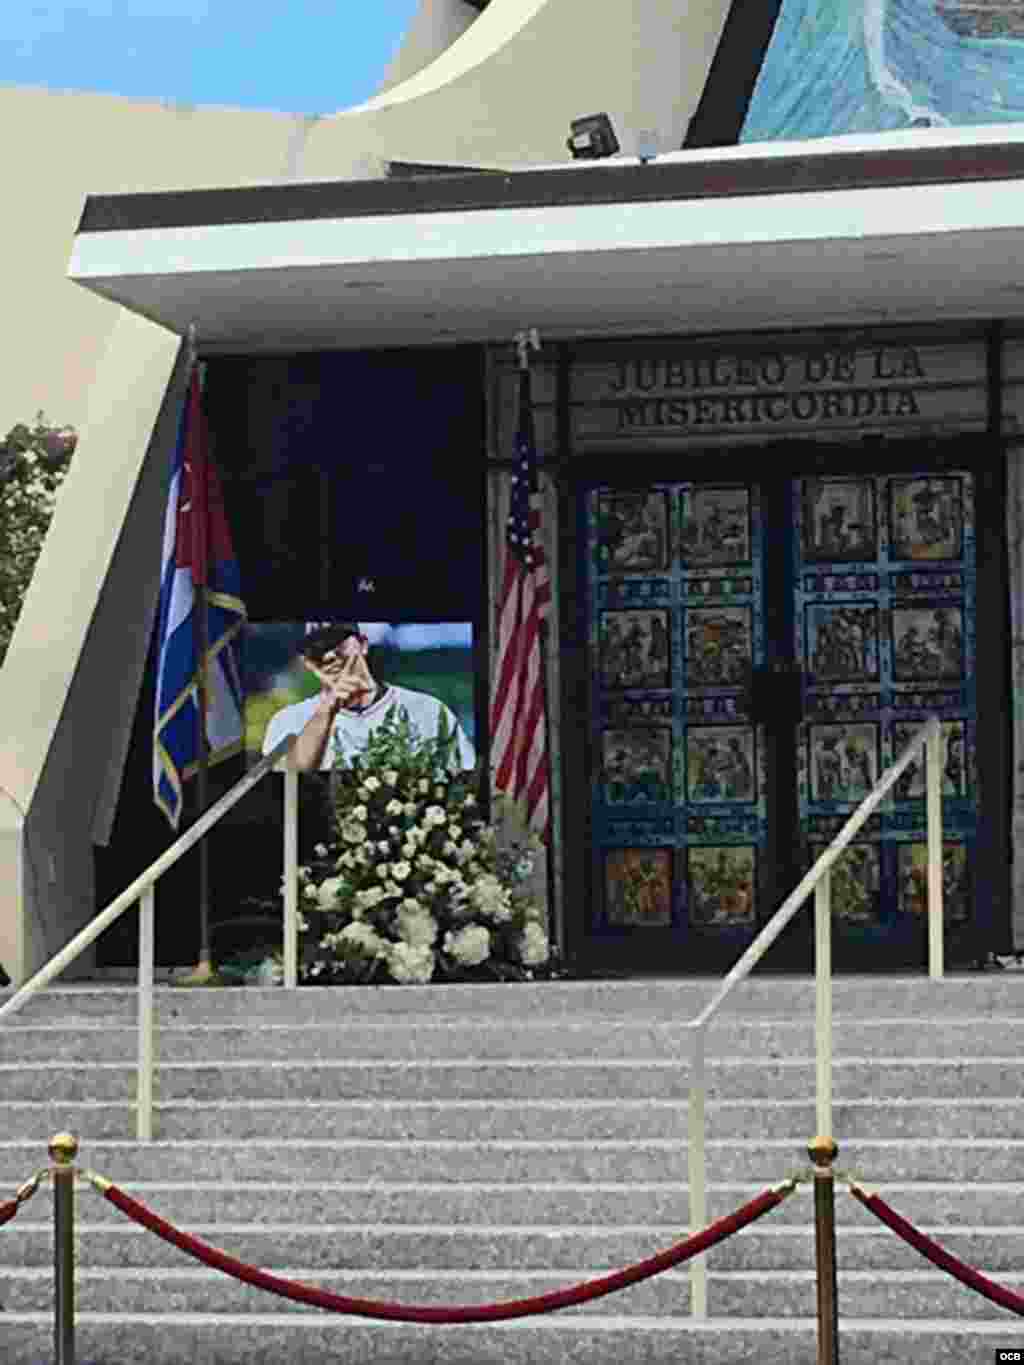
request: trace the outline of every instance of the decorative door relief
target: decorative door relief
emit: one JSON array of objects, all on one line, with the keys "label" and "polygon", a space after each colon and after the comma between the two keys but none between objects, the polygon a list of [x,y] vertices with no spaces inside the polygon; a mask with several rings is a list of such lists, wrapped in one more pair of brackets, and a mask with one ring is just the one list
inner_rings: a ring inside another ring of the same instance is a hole
[{"label": "decorative door relief", "polygon": [[[793,484],[796,655],[803,670],[803,721],[798,739],[800,821],[809,861],[819,853],[929,714],[942,718],[944,818],[944,901],[947,926],[965,922],[970,915],[970,879],[976,816],[973,775],[976,705],[974,685],[975,561],[973,480],[968,473],[802,478]],[[833,914],[848,927],[888,934],[899,917],[926,913],[925,770],[923,753],[911,766],[833,872]]]},{"label": "decorative door relief", "polygon": [[749,712],[750,673],[764,657],[759,500],[756,487],[661,483],[636,490],[597,488],[586,495],[594,770],[592,791],[596,889],[593,931],[651,926],[749,928],[757,913],[758,858],[766,839],[762,737]]}]

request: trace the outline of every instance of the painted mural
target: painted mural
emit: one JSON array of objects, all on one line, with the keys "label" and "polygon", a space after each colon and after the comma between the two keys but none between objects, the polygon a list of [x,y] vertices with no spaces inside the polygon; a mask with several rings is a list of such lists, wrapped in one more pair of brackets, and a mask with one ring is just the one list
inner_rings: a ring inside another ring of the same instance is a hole
[{"label": "painted mural", "polygon": [[1024,120],[1024,9],[1019,0],[784,0],[750,104],[740,141],[807,138],[918,127],[983,125]]}]

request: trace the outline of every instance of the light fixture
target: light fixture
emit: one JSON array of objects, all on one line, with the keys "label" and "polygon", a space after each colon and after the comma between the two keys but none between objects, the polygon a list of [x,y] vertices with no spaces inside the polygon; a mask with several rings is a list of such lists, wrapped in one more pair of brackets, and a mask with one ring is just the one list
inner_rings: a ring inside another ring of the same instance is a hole
[{"label": "light fixture", "polygon": [[620,150],[620,145],[613,129],[609,116],[605,112],[573,120],[570,125],[571,134],[566,144],[574,159],[598,159],[612,156]]}]

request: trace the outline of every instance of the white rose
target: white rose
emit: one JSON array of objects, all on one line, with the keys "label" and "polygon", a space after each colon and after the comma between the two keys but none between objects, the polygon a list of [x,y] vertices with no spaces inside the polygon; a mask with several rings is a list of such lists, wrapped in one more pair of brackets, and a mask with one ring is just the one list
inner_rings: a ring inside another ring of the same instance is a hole
[{"label": "white rose", "polygon": [[391,816],[402,814],[403,808],[403,804],[393,797],[387,804],[385,808],[385,814]]},{"label": "white rose", "polygon": [[400,908],[397,913],[397,924],[401,939],[412,946],[429,947],[435,942],[438,931],[437,923],[433,916],[418,907],[414,910]]},{"label": "white rose", "polygon": [[366,823],[368,812],[366,805],[359,805],[352,810],[350,818],[361,823]]},{"label": "white rose", "polygon": [[417,850],[417,845],[414,840],[408,839],[402,844],[401,851],[403,858],[408,860],[415,857]]},{"label": "white rose", "polygon": [[399,861],[394,864],[392,868],[392,875],[396,881],[400,882],[406,880],[412,871],[410,863],[403,861]]},{"label": "white rose", "polygon": [[347,844],[359,844],[365,839],[366,831],[364,824],[351,820],[347,820],[342,823],[340,830],[342,838]]},{"label": "white rose", "polygon": [[376,869],[376,874],[381,880],[385,880],[389,877],[390,871],[389,863],[381,863]]},{"label": "white rose", "polygon": [[458,823],[453,821],[449,823],[448,828],[449,836],[456,842],[461,839],[463,832]]},{"label": "white rose", "polygon": [[443,943],[444,951],[466,966],[472,966],[480,964],[490,956],[491,944],[491,935],[486,927],[475,924],[469,924],[455,932],[447,931]]},{"label": "white rose", "polygon": [[371,775],[364,779],[364,784],[368,791],[373,792],[378,790],[381,785],[380,781],[376,777]]},{"label": "white rose", "polygon": [[345,880],[340,877],[326,879],[320,886],[317,893],[317,897],[321,908],[327,910],[333,908],[336,904],[339,891]]},{"label": "white rose", "polygon": [[353,922],[346,926],[338,936],[339,942],[351,944],[376,957],[386,956],[388,946],[386,941],[370,926],[357,922]]},{"label": "white rose", "polygon": [[518,941],[520,956],[523,963],[528,966],[539,965],[548,961],[550,950],[548,938],[542,927],[538,923],[528,922],[525,927],[523,932]]},{"label": "white rose", "polygon": [[388,948],[386,957],[388,969],[393,979],[402,984],[415,983],[420,984],[429,982],[433,975],[435,962],[434,953],[429,946],[413,946],[403,941],[399,941]]}]

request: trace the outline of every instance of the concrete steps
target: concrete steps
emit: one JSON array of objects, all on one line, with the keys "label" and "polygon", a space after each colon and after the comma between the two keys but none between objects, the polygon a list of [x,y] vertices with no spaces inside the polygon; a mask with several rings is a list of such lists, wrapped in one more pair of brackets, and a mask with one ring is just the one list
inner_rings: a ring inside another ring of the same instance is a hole
[{"label": "concrete steps", "polygon": [[[649,982],[326,990],[158,991],[157,1142],[134,1143],[134,991],[76,985],[47,992],[0,1031],[0,1199],[44,1162],[47,1137],[66,1127],[82,1138],[81,1163],[109,1177],[168,1219],[245,1261],[343,1293],[415,1303],[465,1303],[524,1297],[602,1274],[650,1255],[688,1233],[687,1116],[690,1020],[709,998],[714,982]],[[693,1323],[685,1269],[560,1314],[492,1326],[418,1327],[330,1317],[232,1283],[140,1230],[84,1185],[78,1194],[79,1360],[107,1365],[353,1360],[392,1365],[587,1362],[814,1361],[813,1206],[807,1189],[709,1255],[710,1321]],[[1024,1287],[1024,1094],[1018,1076],[1024,1041],[1024,973],[949,978],[841,978],[836,981],[835,1126],[840,1162],[956,1254],[1011,1287]],[[813,982],[801,978],[757,978],[739,990],[708,1036],[708,1208],[714,1218],[807,1164],[805,1144],[814,1131]],[[933,1269],[843,1192],[837,1193],[842,1359],[846,1362],[993,1359],[996,1346],[1024,1345],[1020,1321]],[[0,1233],[0,1331],[3,1365],[40,1365],[52,1352],[52,1226],[46,1191]]]}]

